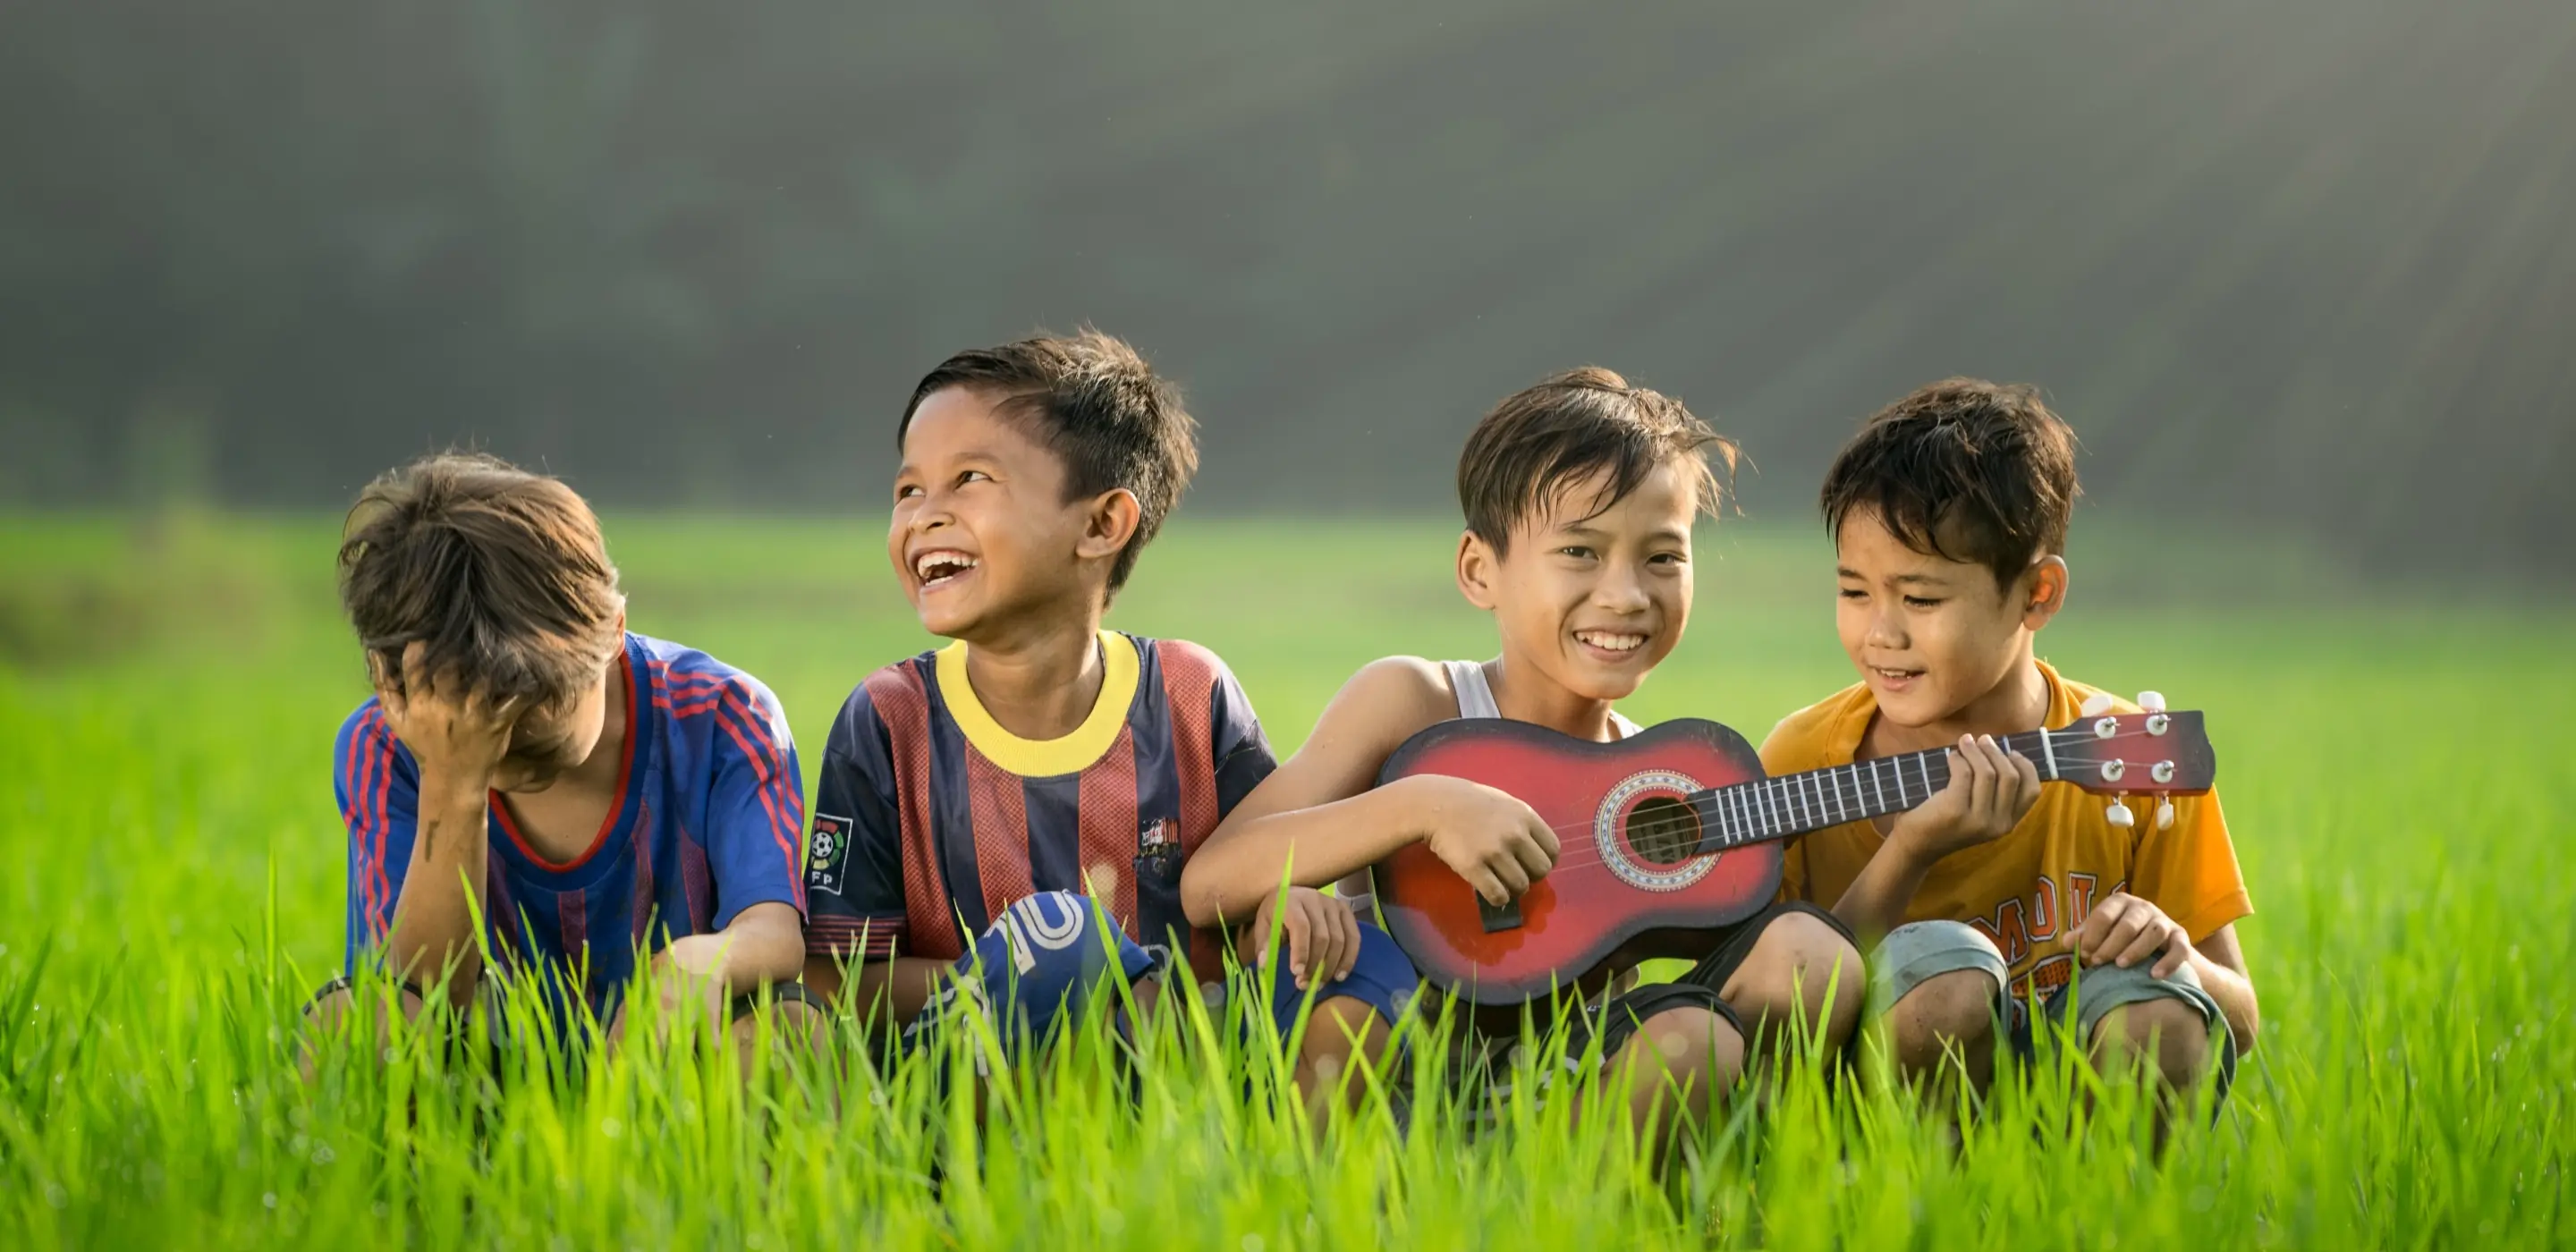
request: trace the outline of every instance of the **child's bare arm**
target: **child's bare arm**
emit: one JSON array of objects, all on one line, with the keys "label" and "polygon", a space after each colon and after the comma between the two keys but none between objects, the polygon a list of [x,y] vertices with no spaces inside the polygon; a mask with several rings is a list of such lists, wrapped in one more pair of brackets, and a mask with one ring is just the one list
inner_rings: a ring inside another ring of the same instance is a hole
[{"label": "child's bare arm", "polygon": [[681,973],[714,981],[727,996],[748,994],[775,983],[797,978],[805,955],[802,921],[793,905],[777,901],[765,901],[745,907],[721,932],[677,938],[664,950],[662,963]]},{"label": "child's bare arm", "polygon": [[1902,922],[1907,909],[1931,867],[1949,853],[1994,840],[2011,831],[2036,803],[2040,786],[2035,766],[2025,758],[2001,748],[1992,736],[1968,736],[1948,751],[1951,780],[1932,800],[1897,819],[1884,842],[1832,908],[1836,916],[1869,944]]},{"label": "child's bare arm", "polygon": [[1416,658],[1388,658],[1359,670],[1329,705],[1305,745],[1238,805],[1188,861],[1182,877],[1182,903],[1194,925],[1248,920],[1283,881],[1316,888],[1366,867],[1413,841],[1429,841],[1440,856],[1496,904],[1516,896],[1555,862],[1557,838],[1527,805],[1495,789],[1452,778],[1419,777],[1376,788],[1377,773],[1402,742],[1421,729],[1454,716],[1454,700],[1430,663]]},{"label": "child's bare arm", "polygon": [[426,645],[414,641],[404,653],[401,690],[380,676],[378,694],[387,726],[410,751],[419,769],[415,839],[383,948],[390,968],[398,977],[424,988],[444,976],[451,1002],[461,1008],[472,1001],[481,972],[473,918],[484,905],[488,834],[487,803],[493,773],[507,749],[517,710],[495,705],[454,675],[431,674],[423,660]]},{"label": "child's bare arm", "polygon": [[951,962],[932,958],[899,957],[847,965],[837,958],[819,953],[808,956],[803,982],[826,1000],[867,1020],[889,1012],[896,1024],[908,1023],[924,1009],[936,993],[941,976],[951,969]]}]

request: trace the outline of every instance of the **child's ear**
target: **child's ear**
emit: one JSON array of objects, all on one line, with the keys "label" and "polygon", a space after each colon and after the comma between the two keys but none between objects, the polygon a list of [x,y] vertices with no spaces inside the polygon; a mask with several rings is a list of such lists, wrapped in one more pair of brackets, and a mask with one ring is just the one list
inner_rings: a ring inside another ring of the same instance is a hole
[{"label": "child's ear", "polygon": [[1459,588],[1467,600],[1477,608],[1490,611],[1496,607],[1492,584],[1496,566],[1500,558],[1482,538],[1471,530],[1462,532],[1456,565],[1456,575]]},{"label": "child's ear", "polygon": [[1083,559],[1111,557],[1125,547],[1135,535],[1141,522],[1141,507],[1133,492],[1125,488],[1117,488],[1095,498],[1088,507],[1084,532],[1077,546],[1076,555]]},{"label": "child's ear", "polygon": [[2036,561],[2021,580],[2022,615],[2025,628],[2036,631],[2046,626],[2064,606],[2070,583],[2069,567],[2061,556],[2049,554]]}]

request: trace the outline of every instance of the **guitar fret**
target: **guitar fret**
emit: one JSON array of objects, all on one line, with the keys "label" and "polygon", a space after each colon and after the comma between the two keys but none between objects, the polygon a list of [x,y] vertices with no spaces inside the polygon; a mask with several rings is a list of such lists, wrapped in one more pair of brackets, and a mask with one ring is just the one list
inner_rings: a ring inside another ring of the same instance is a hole
[{"label": "guitar fret", "polygon": [[1835,820],[1839,822],[1846,820],[1844,816],[1845,810],[1840,781],[1829,772],[1827,779],[1832,784],[1832,794],[1833,812]]},{"label": "guitar fret", "polygon": [[1877,806],[1881,812],[1886,811],[1886,802],[1884,790],[1879,778],[1879,762],[1874,757],[1870,762],[1871,780]]},{"label": "guitar fret", "polygon": [[1915,753],[1915,758],[1924,789],[1924,799],[1916,803],[1928,802],[1934,791],[1928,769],[1928,758],[1930,753]]},{"label": "guitar fret", "polygon": [[1773,827],[1766,791],[1769,784],[1769,779],[1755,786],[1752,793],[1752,800],[1760,809],[1760,818],[1764,832],[1769,833]]}]

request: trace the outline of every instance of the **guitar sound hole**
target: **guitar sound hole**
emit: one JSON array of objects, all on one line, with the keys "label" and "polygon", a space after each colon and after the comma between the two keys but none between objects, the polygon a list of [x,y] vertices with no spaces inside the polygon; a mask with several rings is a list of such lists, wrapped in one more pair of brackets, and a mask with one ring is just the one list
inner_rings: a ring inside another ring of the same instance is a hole
[{"label": "guitar sound hole", "polygon": [[1644,861],[1663,866],[1677,865],[1689,859],[1702,837],[1695,809],[1682,800],[1668,796],[1655,796],[1640,801],[1631,808],[1626,818],[1625,833],[1630,848]]}]

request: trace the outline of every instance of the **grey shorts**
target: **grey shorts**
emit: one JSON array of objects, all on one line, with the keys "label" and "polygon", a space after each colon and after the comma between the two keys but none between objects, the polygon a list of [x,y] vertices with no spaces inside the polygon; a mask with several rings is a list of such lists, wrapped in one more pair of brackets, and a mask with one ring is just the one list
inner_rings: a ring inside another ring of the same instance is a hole
[{"label": "grey shorts", "polygon": [[2126,968],[2106,964],[2076,972],[2068,982],[2023,1001],[2008,997],[2008,967],[1996,945],[1983,934],[1965,923],[1940,920],[1905,924],[1889,932],[1867,960],[1870,984],[1866,1013],[1875,1019],[1920,984],[1936,976],[1962,970],[1980,970],[1993,979],[1998,1017],[2008,1043],[2019,1056],[2031,1058],[2068,1037],[2070,1008],[2072,1038],[2087,1041],[2104,1016],[2122,1006],[2162,999],[2180,1000],[2198,1011],[2205,1025],[2214,1027],[2222,1043],[2217,1092],[2223,1097],[2233,1080],[2237,1048],[2219,1007],[2187,964],[2167,978],[2152,977],[2146,963]]}]

